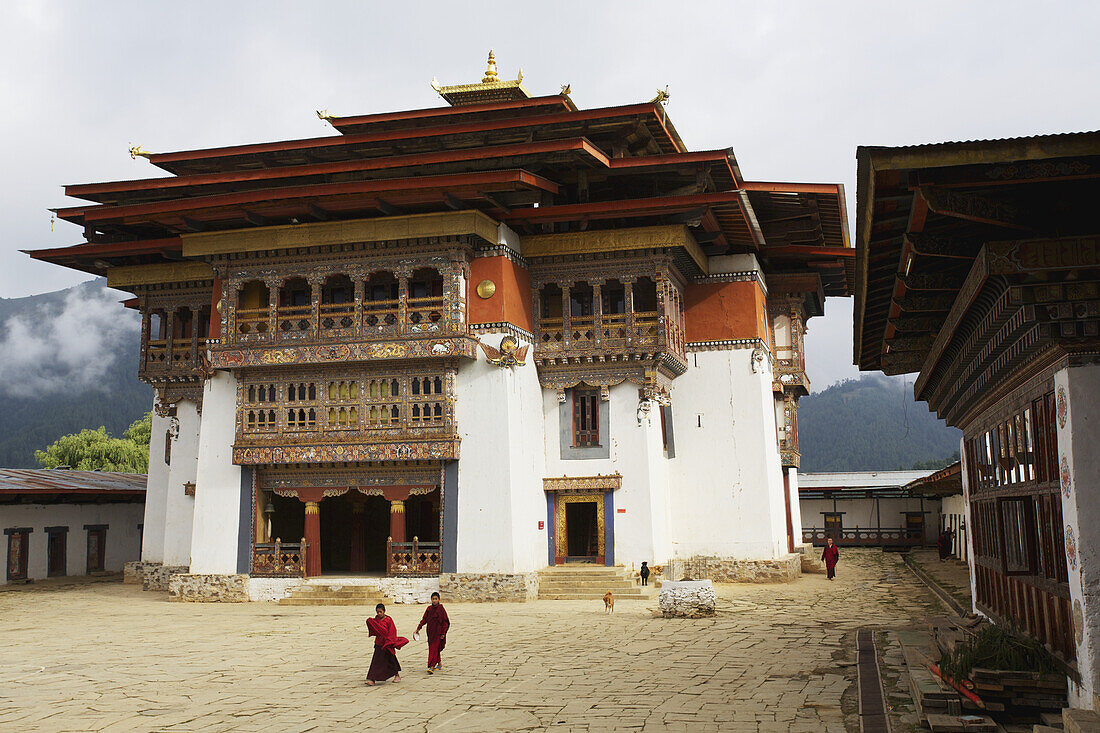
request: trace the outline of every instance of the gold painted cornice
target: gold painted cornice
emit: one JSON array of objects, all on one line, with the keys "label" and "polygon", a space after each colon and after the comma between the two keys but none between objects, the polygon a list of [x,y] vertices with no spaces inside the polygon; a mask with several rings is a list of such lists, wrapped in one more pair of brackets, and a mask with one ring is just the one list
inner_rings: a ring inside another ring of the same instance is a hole
[{"label": "gold painted cornice", "polygon": [[471,210],[467,211],[436,213],[332,222],[286,225],[217,232],[185,234],[181,237],[184,257],[194,257],[243,252],[419,238],[471,235],[495,246],[498,236],[498,223],[481,212]]},{"label": "gold painted cornice", "polygon": [[707,258],[687,227],[683,225],[662,225],[612,230],[602,230],[536,235],[522,237],[522,250],[525,258],[606,252],[627,251],[663,247],[682,247],[705,274],[709,274]]},{"label": "gold painted cornice", "polygon": [[214,276],[211,266],[204,262],[174,262],[109,268],[107,274],[107,287],[124,289],[131,286],[202,280],[212,280]]}]

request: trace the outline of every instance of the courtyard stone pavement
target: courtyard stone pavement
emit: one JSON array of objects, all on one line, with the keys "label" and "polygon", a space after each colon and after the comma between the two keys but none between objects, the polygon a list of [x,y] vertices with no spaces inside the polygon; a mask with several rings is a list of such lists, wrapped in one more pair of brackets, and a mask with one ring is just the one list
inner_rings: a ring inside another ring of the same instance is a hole
[{"label": "courtyard stone pavement", "polygon": [[[371,730],[400,731],[591,730],[770,731],[828,733],[858,731],[854,634],[858,627],[900,628],[945,611],[896,556],[873,550],[843,550],[835,582],[812,574],[786,585],[719,585],[719,613],[701,620],[660,619],[654,601],[618,601],[614,615],[604,615],[601,601],[543,601],[508,604],[447,604],[452,623],[441,674],[426,674],[426,642],[412,642],[398,654],[405,669],[401,683],[363,684],[372,648],[364,626],[368,607],[283,607],[275,604],[185,604],[117,582],[34,588],[0,593],[0,730],[93,731],[286,731]],[[410,636],[424,607],[395,605],[390,608],[400,635]]]}]

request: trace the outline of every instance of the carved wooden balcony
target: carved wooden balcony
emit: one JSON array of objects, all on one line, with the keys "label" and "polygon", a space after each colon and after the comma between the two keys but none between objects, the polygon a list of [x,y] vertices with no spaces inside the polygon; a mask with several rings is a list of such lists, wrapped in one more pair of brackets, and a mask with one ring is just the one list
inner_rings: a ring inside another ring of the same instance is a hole
[{"label": "carved wooden balcony", "polygon": [[535,357],[541,363],[596,358],[602,360],[628,360],[633,357],[647,357],[667,353],[682,362],[686,362],[682,340],[662,327],[658,312],[649,312],[607,314],[569,318],[567,327],[562,318],[544,318],[539,321]]},{"label": "carved wooden balcony", "polygon": [[239,386],[237,422],[234,462],[244,465],[389,460],[440,460],[457,458],[459,441],[454,421],[453,371],[427,374],[408,368],[383,374],[353,378],[313,375],[288,382],[244,380]]}]

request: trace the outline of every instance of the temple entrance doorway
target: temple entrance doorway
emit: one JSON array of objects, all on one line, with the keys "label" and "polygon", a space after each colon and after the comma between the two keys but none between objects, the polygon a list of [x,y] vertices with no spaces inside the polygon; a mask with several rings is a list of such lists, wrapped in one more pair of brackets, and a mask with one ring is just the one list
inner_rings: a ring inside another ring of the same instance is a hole
[{"label": "temple entrance doorway", "polygon": [[596,502],[574,502],[566,505],[567,549],[567,561],[594,561],[598,556],[597,517]]},{"label": "temple entrance doorway", "polygon": [[553,518],[554,528],[552,548],[553,564],[576,563],[605,564],[609,561],[607,547],[609,532],[607,513],[608,493],[557,493],[553,495]]}]

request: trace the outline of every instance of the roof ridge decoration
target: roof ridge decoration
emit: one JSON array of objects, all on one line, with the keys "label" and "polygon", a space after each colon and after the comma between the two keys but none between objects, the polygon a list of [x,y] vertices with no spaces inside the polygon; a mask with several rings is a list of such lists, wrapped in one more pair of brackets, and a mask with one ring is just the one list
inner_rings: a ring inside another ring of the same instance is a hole
[{"label": "roof ridge decoration", "polygon": [[514,101],[531,98],[530,94],[522,85],[523,76],[522,69],[518,70],[517,79],[504,81],[499,79],[494,51],[490,49],[488,56],[487,67],[481,82],[473,84],[441,86],[436,78],[432,79],[431,86],[445,100],[453,106],[462,106],[486,103]]}]

